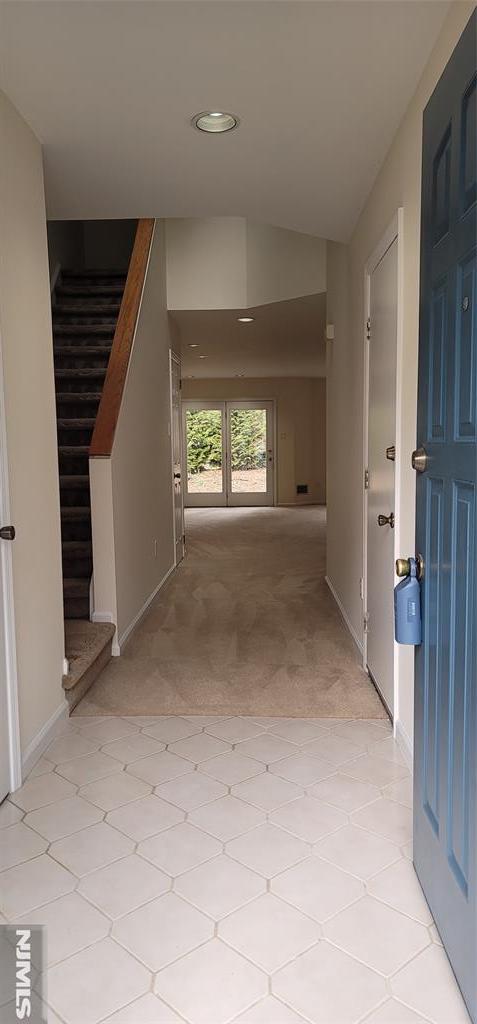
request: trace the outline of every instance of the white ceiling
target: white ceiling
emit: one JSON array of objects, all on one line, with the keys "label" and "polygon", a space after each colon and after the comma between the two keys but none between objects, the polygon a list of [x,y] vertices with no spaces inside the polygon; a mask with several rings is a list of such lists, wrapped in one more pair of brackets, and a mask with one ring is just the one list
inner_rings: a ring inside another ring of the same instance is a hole
[{"label": "white ceiling", "polygon": [[[160,216],[243,215],[255,220],[339,240],[347,240],[417,83],[450,4],[433,0],[332,0],[326,2],[213,0],[134,0],[130,2],[42,0],[0,2],[0,84],[44,144],[48,215],[56,219]],[[191,115],[209,108],[231,110],[243,120],[238,130],[227,135],[205,136],[190,127]]]},{"label": "white ceiling", "polygon": [[[182,375],[205,378],[227,378],[239,375],[250,377],[305,377],[325,376],[326,345],[324,341],[325,317],[325,293],[255,307],[252,311],[236,310],[176,311],[170,315],[179,328],[182,357]],[[255,318],[252,324],[239,324],[237,317],[251,314]],[[198,344],[198,348],[190,349],[190,343]]]}]

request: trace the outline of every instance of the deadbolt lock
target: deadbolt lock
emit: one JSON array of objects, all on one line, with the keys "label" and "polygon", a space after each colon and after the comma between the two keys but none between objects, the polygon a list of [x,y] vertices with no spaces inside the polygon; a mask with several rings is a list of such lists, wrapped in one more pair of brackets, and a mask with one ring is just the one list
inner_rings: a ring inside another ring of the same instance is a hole
[{"label": "deadbolt lock", "polygon": [[428,463],[428,456],[426,451],[424,447],[420,447],[413,452],[411,457],[412,467],[415,471],[419,473],[423,473],[426,471]]}]

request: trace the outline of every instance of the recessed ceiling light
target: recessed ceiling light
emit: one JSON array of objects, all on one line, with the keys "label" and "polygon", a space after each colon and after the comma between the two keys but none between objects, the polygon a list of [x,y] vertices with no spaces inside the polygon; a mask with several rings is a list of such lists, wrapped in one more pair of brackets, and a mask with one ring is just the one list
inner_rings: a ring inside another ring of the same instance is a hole
[{"label": "recessed ceiling light", "polygon": [[198,343],[189,343],[188,347],[192,348],[196,348],[198,347]]},{"label": "recessed ceiling light", "polygon": [[239,317],[237,322],[244,323],[249,323],[254,322],[255,317]]},{"label": "recessed ceiling light", "polygon": [[239,120],[236,116],[230,113],[217,111],[205,111],[195,115],[192,119],[192,123],[198,130],[208,133],[221,133],[230,131],[238,126]]}]

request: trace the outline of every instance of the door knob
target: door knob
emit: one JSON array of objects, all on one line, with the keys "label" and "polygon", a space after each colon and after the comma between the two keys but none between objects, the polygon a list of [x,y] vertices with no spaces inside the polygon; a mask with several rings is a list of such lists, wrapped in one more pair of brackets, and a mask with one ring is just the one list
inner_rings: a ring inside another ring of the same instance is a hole
[{"label": "door knob", "polygon": [[424,473],[427,469],[428,457],[427,453],[424,447],[420,447],[414,451],[411,458],[412,467],[416,472],[420,473]]},{"label": "door knob", "polygon": [[174,479],[180,479],[181,477],[181,473],[179,472],[174,472],[173,477],[174,475]]},{"label": "door knob", "polygon": [[15,528],[12,526],[6,526],[1,528],[0,529],[0,538],[4,540],[9,540],[13,541],[15,538]]},{"label": "door knob", "polygon": [[378,524],[380,527],[388,525],[394,529],[395,521],[394,513],[389,513],[391,514],[387,516],[380,514],[378,517]]},{"label": "door knob", "polygon": [[[396,561],[396,575],[401,578],[409,576],[411,571],[411,564],[409,558],[398,558]],[[424,559],[422,555],[418,554],[415,559],[418,579],[422,579],[424,575]]]}]

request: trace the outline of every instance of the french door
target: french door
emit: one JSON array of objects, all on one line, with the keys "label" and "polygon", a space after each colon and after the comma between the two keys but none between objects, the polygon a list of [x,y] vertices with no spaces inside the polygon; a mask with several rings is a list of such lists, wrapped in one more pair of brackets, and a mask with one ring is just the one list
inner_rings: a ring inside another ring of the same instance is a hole
[{"label": "french door", "polygon": [[274,505],[274,401],[235,401],[184,401],[183,409],[184,464],[187,468],[185,492],[185,506],[249,506]]},{"label": "french door", "polygon": [[477,482],[477,279],[476,256],[477,216],[476,115],[477,77],[476,16],[474,12],[429,102],[424,115],[423,152],[419,379],[418,400],[418,448],[412,458],[417,474],[417,517],[416,550],[423,558],[422,591],[423,644],[416,649],[414,817],[414,864],[473,1021],[477,1021],[477,592],[476,580]]}]

